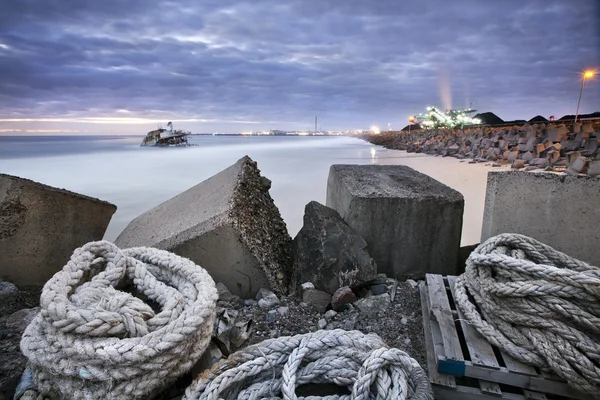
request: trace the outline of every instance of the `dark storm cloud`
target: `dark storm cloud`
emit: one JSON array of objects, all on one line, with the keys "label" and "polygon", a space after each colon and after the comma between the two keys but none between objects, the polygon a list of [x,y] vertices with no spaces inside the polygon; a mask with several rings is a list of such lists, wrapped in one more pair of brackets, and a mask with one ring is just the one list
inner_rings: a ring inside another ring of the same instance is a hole
[{"label": "dark storm cloud", "polygon": [[[375,121],[399,121],[433,103],[442,106],[439,93],[445,81],[451,87],[453,106],[462,107],[472,102],[483,111],[493,110],[503,118],[529,118],[538,113],[571,113],[578,88],[578,73],[587,66],[599,67],[598,9],[595,0],[555,1],[542,0],[489,2],[476,0],[436,1],[293,0],[289,1],[103,1],[99,2],[4,0],[0,6],[0,118],[84,117],[115,116],[118,110],[130,110],[130,116],[143,117],[195,118],[222,121],[242,120],[295,122],[310,120],[315,113],[328,116],[332,128],[363,127]],[[600,81],[586,92],[587,109],[600,103]]]}]

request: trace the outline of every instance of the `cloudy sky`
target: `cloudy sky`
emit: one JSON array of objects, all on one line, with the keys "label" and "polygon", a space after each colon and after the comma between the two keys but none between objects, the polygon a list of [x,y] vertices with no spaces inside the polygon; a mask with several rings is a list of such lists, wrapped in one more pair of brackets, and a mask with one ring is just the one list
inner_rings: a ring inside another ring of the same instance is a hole
[{"label": "cloudy sky", "polygon": [[[559,116],[575,113],[580,87],[580,73],[587,68],[600,69],[600,2],[596,0],[254,0],[243,1],[217,0],[166,1],[154,0],[0,0],[0,135],[15,132],[144,133],[161,122],[174,121],[175,127],[200,132],[233,132],[268,129],[312,129],[317,114],[324,130],[367,128],[373,124],[402,128],[411,114],[422,112],[427,105],[458,108],[470,105],[481,111],[492,111],[504,119],[528,119],[538,114]],[[580,112],[600,111],[600,75],[586,84]]]}]

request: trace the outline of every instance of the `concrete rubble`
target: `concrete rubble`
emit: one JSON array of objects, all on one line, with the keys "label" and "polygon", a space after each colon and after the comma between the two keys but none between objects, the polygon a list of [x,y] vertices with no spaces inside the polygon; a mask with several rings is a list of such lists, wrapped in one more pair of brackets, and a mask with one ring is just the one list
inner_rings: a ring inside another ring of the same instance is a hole
[{"label": "concrete rubble", "polygon": [[389,148],[439,156],[451,156],[460,159],[472,159],[474,163],[488,163],[498,167],[506,165],[514,169],[533,167],[528,170],[543,169],[574,175],[581,174],[600,175],[595,165],[592,170],[592,165],[600,159],[599,143],[600,137],[600,122],[559,123],[538,123],[499,127],[471,127],[463,129],[441,129],[434,131],[419,130],[410,132],[387,132],[362,136],[366,141]]},{"label": "concrete rubble", "polygon": [[118,237],[115,242],[121,248],[140,246],[148,246],[167,250],[190,259],[207,270],[216,281],[221,281],[233,294],[245,298],[253,298],[260,288],[267,288],[278,293],[288,292],[291,270],[291,240],[280,214],[269,193],[270,181],[261,176],[256,163],[246,156],[225,170],[135,218]]},{"label": "concrete rubble", "polygon": [[406,166],[398,165],[331,165],[327,186],[327,205],[338,211],[346,223],[366,240],[368,252],[377,263],[378,271],[399,280],[423,278],[426,273],[451,274],[456,273],[456,264],[461,235],[464,200],[462,194],[439,182]]},{"label": "concrete rubble", "polygon": [[112,216],[118,208],[113,204],[97,199],[14,176],[4,174],[0,174],[0,279],[9,280],[18,285],[42,285],[66,264],[74,250],[88,242],[102,239]]},{"label": "concrete rubble", "polygon": [[306,205],[303,226],[293,241],[294,257],[292,277],[292,284],[295,291],[299,290],[301,285],[307,281],[312,282],[315,288],[333,294],[341,287],[356,287],[372,280],[376,277],[377,271],[376,263],[366,250],[367,242],[342,220],[338,212],[315,201]]}]

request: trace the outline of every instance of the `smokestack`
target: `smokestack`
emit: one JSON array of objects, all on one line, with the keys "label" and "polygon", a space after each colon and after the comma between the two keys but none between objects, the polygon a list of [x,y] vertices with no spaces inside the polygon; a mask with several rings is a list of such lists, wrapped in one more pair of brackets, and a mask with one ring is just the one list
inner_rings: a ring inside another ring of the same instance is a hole
[{"label": "smokestack", "polygon": [[317,130],[317,116],[315,116],[315,127],[314,131],[316,134]]}]

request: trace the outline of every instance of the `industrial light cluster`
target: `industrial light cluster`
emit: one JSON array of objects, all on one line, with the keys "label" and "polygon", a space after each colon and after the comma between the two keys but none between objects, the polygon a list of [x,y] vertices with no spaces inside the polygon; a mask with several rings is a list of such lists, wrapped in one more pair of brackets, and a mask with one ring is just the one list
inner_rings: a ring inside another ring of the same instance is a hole
[{"label": "industrial light cluster", "polygon": [[414,116],[409,119],[411,123],[416,120],[421,125],[428,128],[459,128],[471,125],[477,125],[483,122],[479,119],[468,116],[477,110],[469,109],[449,110],[443,112],[432,106],[428,106],[427,109],[427,113]]}]

